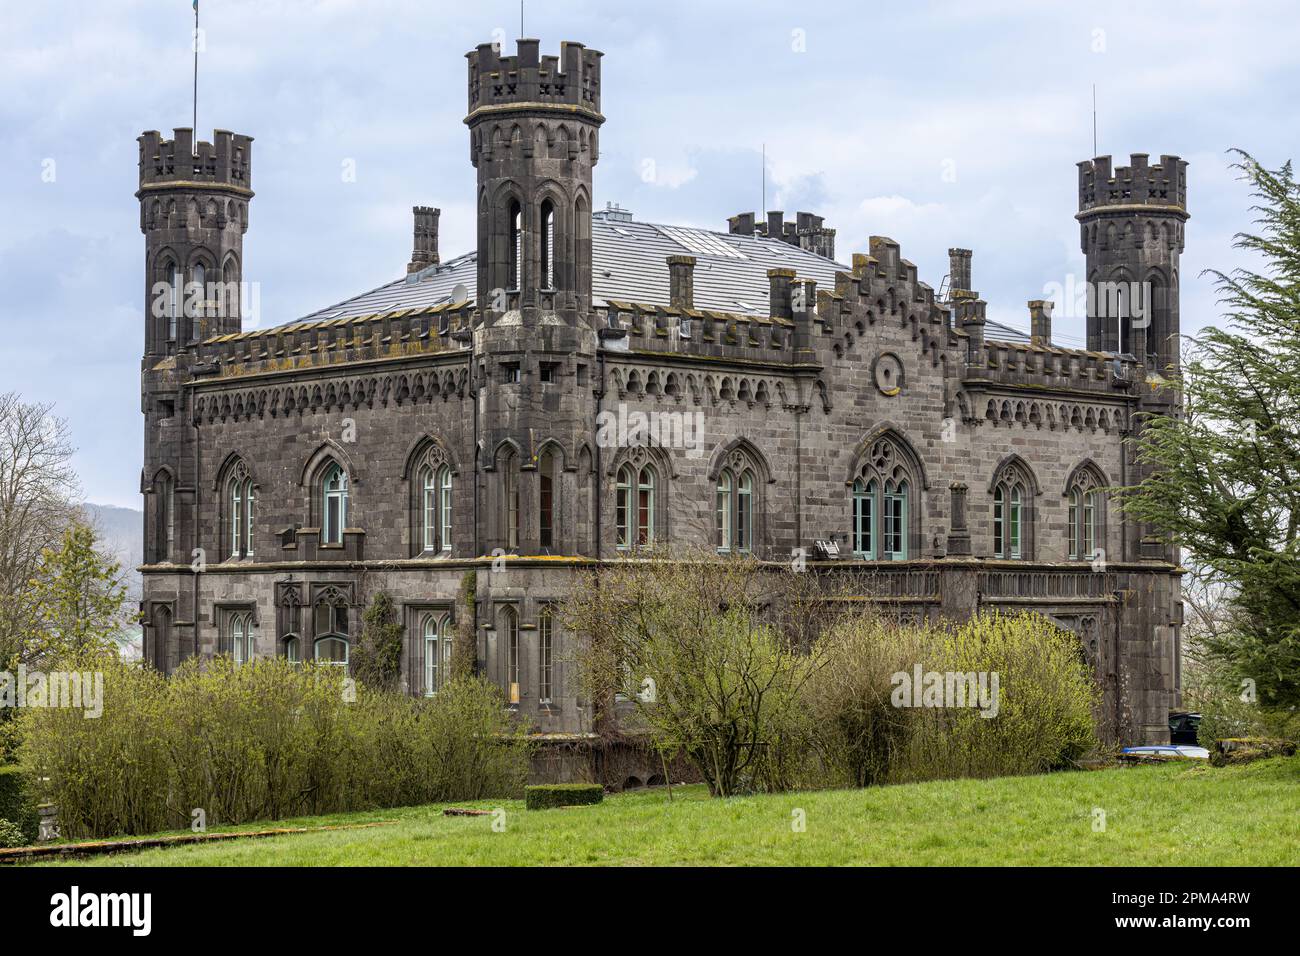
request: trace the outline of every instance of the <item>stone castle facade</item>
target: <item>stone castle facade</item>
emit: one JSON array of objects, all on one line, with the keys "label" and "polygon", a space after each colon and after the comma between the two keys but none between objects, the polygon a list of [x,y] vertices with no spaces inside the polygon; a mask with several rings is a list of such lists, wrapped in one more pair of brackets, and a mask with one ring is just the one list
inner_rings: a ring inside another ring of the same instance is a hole
[{"label": "stone castle facade", "polygon": [[1146,412],[1169,410],[1151,382],[1178,364],[1178,268],[1183,242],[1186,164],[1173,155],[1112,169],[1109,156],[1078,164],[1079,222],[1089,282],[1141,283],[1149,308],[1091,309],[1086,351],[1053,344],[1050,303],[1030,301],[1028,336],[989,322],[971,277],[971,252],[953,248],[950,273],[938,295],[888,237],[838,263],[834,231],[813,215],[733,216],[726,232],[640,223],[617,207],[595,208],[592,185],[602,126],[599,52],[568,42],[557,56],[540,56],[538,40],[520,40],[512,57],[486,44],[468,54],[468,132],[477,179],[477,249],[445,262],[438,251],[438,209],[415,207],[414,250],[404,278],[292,324],[243,331],[239,294],[251,191],[252,138],[223,131],[198,144],[189,129],[140,136],[140,198],[146,269],[144,361],[145,657],[167,672],[192,655],[319,657],[345,664],[368,597],[381,588],[394,596],[405,626],[403,685],[413,694],[435,693],[460,653],[507,691],[541,732],[585,733],[593,719],[573,668],[572,641],[551,612],[580,571],[651,545],[701,545],[784,563],[803,553],[814,573],[859,571],[864,593],[908,616],[963,618],[983,608],[1035,608],[1075,631],[1104,691],[1107,723],[1128,742],[1163,742],[1179,685],[1179,566],[1169,544],[1121,514],[1101,490],[1142,476],[1128,442]]}]

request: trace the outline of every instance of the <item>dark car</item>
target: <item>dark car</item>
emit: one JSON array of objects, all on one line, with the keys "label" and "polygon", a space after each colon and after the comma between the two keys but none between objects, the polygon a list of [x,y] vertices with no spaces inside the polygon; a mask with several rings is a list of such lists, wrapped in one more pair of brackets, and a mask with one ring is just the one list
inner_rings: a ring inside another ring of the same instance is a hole
[{"label": "dark car", "polygon": [[1202,717],[1201,713],[1185,712],[1172,712],[1169,717],[1170,743],[1176,745],[1198,745],[1198,728]]}]

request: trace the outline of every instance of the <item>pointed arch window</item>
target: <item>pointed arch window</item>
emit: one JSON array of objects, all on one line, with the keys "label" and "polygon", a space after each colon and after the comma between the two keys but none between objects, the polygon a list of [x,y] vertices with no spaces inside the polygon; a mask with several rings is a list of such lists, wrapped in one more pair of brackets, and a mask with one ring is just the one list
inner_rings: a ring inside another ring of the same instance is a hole
[{"label": "pointed arch window", "polygon": [[450,669],[452,650],[452,619],[450,614],[446,613],[440,615],[430,614],[425,617],[423,625],[424,649],[424,691],[426,696],[432,696],[450,680],[451,673]]},{"label": "pointed arch window", "polygon": [[231,558],[251,557],[254,553],[255,490],[253,481],[245,465],[241,460],[232,470],[226,485],[226,499],[228,515],[229,553]]},{"label": "pointed arch window", "polygon": [[1020,462],[1011,462],[1000,469],[993,482],[992,547],[994,557],[1012,560],[1032,558],[1034,481]]},{"label": "pointed arch window", "polygon": [[1068,552],[1070,560],[1094,560],[1104,548],[1106,507],[1100,479],[1090,468],[1081,469],[1072,479],[1067,491]]},{"label": "pointed arch window", "polygon": [[521,286],[523,275],[522,269],[523,259],[523,228],[522,209],[518,200],[511,200],[508,207],[509,229],[508,272],[508,285],[513,290],[518,290]]},{"label": "pointed arch window", "polygon": [[538,624],[539,646],[538,694],[539,704],[550,705],[553,700],[553,663],[554,617],[550,606],[546,604],[541,611]]},{"label": "pointed arch window", "polygon": [[653,546],[655,538],[655,502],[657,475],[655,468],[648,463],[638,468],[630,462],[622,466],[617,473],[616,492],[616,511],[617,547],[621,550]]},{"label": "pointed arch window", "polygon": [[502,632],[505,654],[506,672],[505,676],[510,703],[518,703],[520,696],[520,641],[518,612],[514,607],[504,606],[501,613]]},{"label": "pointed arch window", "polygon": [[294,664],[300,664],[302,659],[301,654],[301,642],[298,635],[290,633],[283,640],[283,646],[285,659]]},{"label": "pointed arch window", "polygon": [[346,472],[338,463],[331,463],[324,471],[321,487],[322,503],[322,526],[321,539],[323,544],[338,545],[343,544],[343,532],[347,522],[349,502],[349,480]]},{"label": "pointed arch window", "polygon": [[250,662],[254,657],[254,625],[252,612],[240,611],[232,614],[229,619],[230,646],[233,659],[238,666]]},{"label": "pointed arch window", "polygon": [[716,548],[719,553],[750,553],[753,549],[755,513],[755,477],[753,469],[744,464],[743,460],[725,468],[720,472],[715,492],[716,530]]},{"label": "pointed arch window", "polygon": [[314,634],[313,652],[315,660],[347,669],[350,651],[349,609],[345,598],[331,589],[324,594],[315,605],[313,614]]},{"label": "pointed arch window", "polygon": [[889,436],[882,436],[871,443],[851,482],[850,540],[853,556],[865,560],[907,560],[916,531],[911,496],[916,483],[911,457]]},{"label": "pointed arch window", "polygon": [[540,269],[542,288],[546,290],[552,290],[556,287],[555,278],[555,207],[551,200],[547,198],[541,206],[541,227],[540,232],[541,254]]},{"label": "pointed arch window", "polygon": [[418,480],[420,489],[421,529],[421,548],[424,553],[449,552],[452,548],[452,477],[450,467],[446,464],[439,464],[433,460],[428,460],[420,467]]},{"label": "pointed arch window", "polygon": [[549,549],[555,547],[557,502],[556,487],[556,462],[555,457],[548,448],[542,455],[538,467],[539,489],[539,543],[542,548]]},{"label": "pointed arch window", "polygon": [[174,344],[178,338],[179,321],[183,310],[183,304],[182,300],[184,283],[183,273],[178,263],[170,263],[168,315],[168,340]]},{"label": "pointed arch window", "polygon": [[175,533],[174,505],[175,501],[175,484],[171,475],[161,471],[154,481],[154,559],[160,562],[170,561],[173,553]]},{"label": "pointed arch window", "polygon": [[187,289],[186,301],[187,305],[186,314],[192,319],[190,334],[190,341],[200,341],[203,333],[203,323],[206,313],[206,269],[203,263],[199,262],[194,264],[191,270],[191,282]]},{"label": "pointed arch window", "polygon": [[505,532],[506,546],[508,550],[517,550],[519,545],[520,500],[518,458],[516,452],[510,451],[504,458],[502,466],[502,505],[505,522]]}]

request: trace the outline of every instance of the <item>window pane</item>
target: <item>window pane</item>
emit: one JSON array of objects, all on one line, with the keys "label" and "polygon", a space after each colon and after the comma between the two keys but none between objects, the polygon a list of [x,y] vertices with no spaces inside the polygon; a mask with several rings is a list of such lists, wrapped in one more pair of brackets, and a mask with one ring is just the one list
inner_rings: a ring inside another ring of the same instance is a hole
[{"label": "window pane", "polygon": [[255,510],[254,486],[250,477],[245,484],[245,522],[243,548],[246,556],[252,556],[254,552],[254,532]]},{"label": "window pane", "polygon": [[451,550],[452,546],[452,485],[450,469],[444,466],[440,473],[439,483],[441,502],[441,547],[443,551]]}]

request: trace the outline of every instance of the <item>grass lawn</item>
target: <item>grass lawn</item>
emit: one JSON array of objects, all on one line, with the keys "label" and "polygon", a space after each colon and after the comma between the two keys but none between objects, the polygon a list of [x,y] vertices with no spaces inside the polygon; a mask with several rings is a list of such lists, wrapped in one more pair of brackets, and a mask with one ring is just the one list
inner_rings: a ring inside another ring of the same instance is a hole
[{"label": "grass lawn", "polygon": [[[126,866],[315,865],[845,865],[1294,865],[1300,862],[1300,756],[1220,769],[1197,763],[978,781],[948,781],[848,791],[828,791],[710,800],[702,787],[675,788],[672,804],[662,789],[608,797],[599,806],[525,812],[522,801],[490,801],[458,805],[505,809],[505,830],[493,832],[492,817],[443,817],[441,804],[290,821],[282,825],[311,825],[396,820],[396,826],[175,847],[51,864]],[[1093,831],[1094,807],[1105,811],[1105,832]],[[806,830],[794,832],[795,809],[805,811]]]}]

